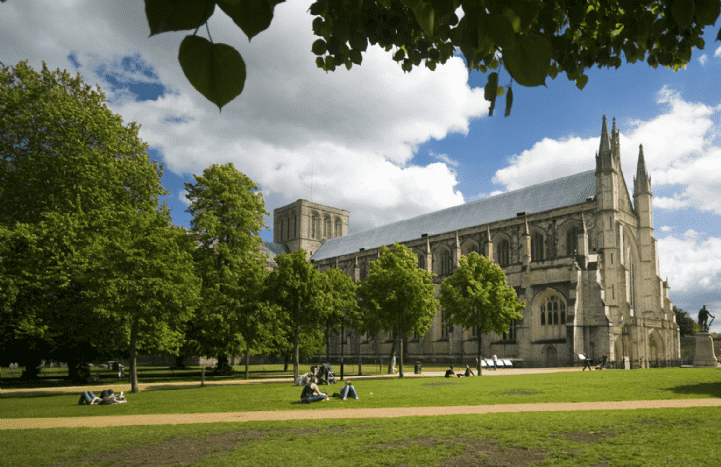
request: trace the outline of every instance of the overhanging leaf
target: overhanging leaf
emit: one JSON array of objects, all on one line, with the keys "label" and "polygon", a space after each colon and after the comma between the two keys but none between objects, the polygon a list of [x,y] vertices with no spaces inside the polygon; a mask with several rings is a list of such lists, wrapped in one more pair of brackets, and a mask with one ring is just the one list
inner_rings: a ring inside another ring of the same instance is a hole
[{"label": "overhanging leaf", "polygon": [[486,100],[490,101],[489,116],[492,116],[495,107],[495,103],[497,95],[497,91],[498,73],[495,72],[488,75],[488,81],[485,86],[484,91],[484,96]]},{"label": "overhanging leaf", "polygon": [[145,0],[145,8],[146,16],[150,29],[150,36],[169,31],[177,31],[195,29],[203,25],[214,12],[215,4],[214,0]]},{"label": "overhanging leaf", "polygon": [[226,104],[242,93],[246,76],[246,66],[239,52],[227,44],[214,44],[204,38],[196,36],[186,36],[181,43],[178,58],[181,66],[186,77],[196,90],[221,109]]},{"label": "overhanging leaf", "polygon": [[273,13],[274,7],[277,2],[270,0],[239,0],[233,3],[226,0],[218,0],[218,6],[240,27],[250,40],[259,33],[268,28],[273,18]]},{"label": "overhanging leaf", "polygon": [[514,80],[523,86],[533,87],[541,85],[545,85],[545,79],[548,74],[552,52],[550,43],[543,37],[534,35],[524,35],[516,38],[515,44],[514,48],[503,52],[503,61],[506,68]]}]

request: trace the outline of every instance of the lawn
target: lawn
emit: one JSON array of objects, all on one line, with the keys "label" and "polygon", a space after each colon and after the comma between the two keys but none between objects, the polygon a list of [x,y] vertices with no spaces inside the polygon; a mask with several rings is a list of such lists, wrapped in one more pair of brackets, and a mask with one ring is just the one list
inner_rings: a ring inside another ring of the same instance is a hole
[{"label": "lawn", "polygon": [[[721,465],[721,450],[716,448],[716,433],[721,420],[721,408],[694,408],[577,412],[539,412],[415,417],[384,419],[318,420],[313,414],[317,408],[348,407],[392,407],[621,400],[646,400],[721,397],[720,370],[671,368],[629,371],[583,372],[465,378],[410,378],[355,381],[361,400],[341,402],[337,400],[309,405],[290,404],[298,399],[301,389],[290,384],[253,384],[176,388],[162,386],[127,395],[129,403],[115,406],[77,406],[78,393],[0,398],[0,418],[49,417],[271,410],[308,410],[308,420],[94,428],[68,428],[21,430],[0,430],[0,466],[87,466],[186,465],[201,466],[342,464],[348,466],[388,466],[559,465],[651,466],[666,465]],[[341,384],[321,387],[338,392]]]},{"label": "lawn", "polygon": [[716,448],[716,434],[721,418],[721,408],[690,408],[617,411],[534,413],[416,417],[389,419],[315,420],[296,421],[235,424],[226,423],[194,425],[125,427],[121,428],[10,430],[0,431],[0,466],[168,466],[173,465],[218,466],[272,465],[277,466],[336,465],[351,466],[406,466],[505,465],[604,466],[721,465],[721,450]]},{"label": "lawn", "polygon": [[[363,408],[445,406],[552,402],[644,400],[721,397],[721,373],[715,369],[667,368],[629,371],[570,372],[505,376],[488,376],[469,378],[393,378],[373,380],[357,380],[355,386],[361,399],[343,402],[337,400],[309,405],[295,405],[290,403],[299,399],[301,389],[289,383],[265,384],[241,384],[199,387],[197,383],[181,386],[155,386],[135,394],[127,394],[128,403],[114,406],[77,406],[78,392],[67,394],[48,392],[38,397],[6,397],[5,393],[0,400],[0,418],[75,417],[79,416],[184,413],[238,412],[265,410],[297,410],[312,411],[319,408],[348,407]],[[321,387],[322,391],[339,392],[343,383]],[[92,388],[98,392],[105,386]]]}]

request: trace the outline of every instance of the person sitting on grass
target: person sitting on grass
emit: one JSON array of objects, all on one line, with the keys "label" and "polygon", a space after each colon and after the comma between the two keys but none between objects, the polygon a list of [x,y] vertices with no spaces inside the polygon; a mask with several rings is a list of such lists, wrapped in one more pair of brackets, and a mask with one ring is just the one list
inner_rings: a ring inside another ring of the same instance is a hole
[{"label": "person sitting on grass", "polygon": [[355,389],[350,380],[346,380],[345,386],[341,391],[340,395],[341,395],[342,400],[346,400],[348,396],[350,396],[357,400],[359,398],[357,394]]},{"label": "person sitting on grass", "polygon": [[475,376],[474,372],[469,368],[469,365],[466,365],[466,370],[464,376],[466,377]]},{"label": "person sitting on grass", "polygon": [[327,399],[327,393],[321,393],[316,383],[316,379],[314,376],[311,381],[307,384],[305,386],[301,394],[301,401],[304,403],[310,403],[325,400]]},{"label": "person sitting on grass", "polygon": [[446,371],[445,376],[447,378],[453,377],[456,376],[454,372],[454,370],[453,366],[449,366],[451,367]]}]

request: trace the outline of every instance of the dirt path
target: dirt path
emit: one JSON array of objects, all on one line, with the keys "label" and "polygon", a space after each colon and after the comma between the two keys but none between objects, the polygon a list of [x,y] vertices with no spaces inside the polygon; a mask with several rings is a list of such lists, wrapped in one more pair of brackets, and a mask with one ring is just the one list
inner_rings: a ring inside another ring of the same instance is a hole
[{"label": "dirt path", "polygon": [[[509,404],[474,406],[429,407],[409,408],[334,408],[313,410],[312,415],[314,419],[383,418],[467,414],[510,413],[525,412],[560,411],[617,410],[667,408],[710,407],[721,407],[721,399],[702,399],[653,400],[649,401],[618,401],[562,403]],[[266,411],[188,414],[167,414],[89,417],[12,419],[0,420],[0,429],[56,428],[61,427],[95,427],[145,425],[160,425],[229,422],[240,422],[308,419],[308,412],[300,409],[290,411]],[[324,403],[331,404],[350,404],[354,402],[332,401]]]}]

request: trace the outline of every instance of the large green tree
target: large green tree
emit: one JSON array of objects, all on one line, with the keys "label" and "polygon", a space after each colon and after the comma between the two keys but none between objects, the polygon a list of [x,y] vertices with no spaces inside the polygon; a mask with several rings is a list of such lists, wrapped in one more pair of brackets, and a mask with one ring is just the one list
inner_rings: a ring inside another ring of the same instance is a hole
[{"label": "large green tree", "polygon": [[329,319],[325,302],[327,283],[316,269],[306,259],[306,252],[302,249],[274,257],[278,267],[270,273],[265,290],[267,300],[276,305],[282,312],[281,332],[285,334],[285,339],[280,339],[281,351],[285,353],[291,348],[293,353],[294,379],[298,378],[301,355],[308,357],[320,352],[324,345],[324,331]]},{"label": "large green tree", "polygon": [[328,339],[329,335],[341,330],[341,339],[345,338],[346,329],[351,329],[355,318],[358,314],[359,310],[357,299],[357,289],[356,285],[350,277],[342,271],[338,269],[331,268],[324,271],[321,275],[320,286],[324,294],[323,299],[323,307],[326,318],[326,345],[328,345]]},{"label": "large green tree", "polygon": [[489,259],[472,251],[468,256],[462,256],[453,275],[443,280],[439,299],[449,322],[467,329],[475,328],[478,343],[477,348],[478,373],[481,374],[482,335],[493,331],[500,334],[508,332],[511,321],[523,319],[520,313],[524,308],[524,304],[518,300],[514,289],[507,284],[504,271]]},{"label": "large green tree", "polygon": [[[689,63],[693,48],[704,49],[702,37],[705,27],[714,25],[721,10],[721,0],[524,0],[511,2],[504,0],[317,0],[310,6],[313,33],[320,37],[312,45],[318,67],[330,72],[341,66],[348,68],[362,63],[362,54],[371,45],[382,47],[408,72],[422,63],[431,70],[461,51],[469,68],[485,73],[502,65],[516,82],[525,86],[539,86],[562,71],[581,89],[589,81],[585,72],[593,66],[618,68],[624,62],[645,61],[655,69],[659,64],[675,71]],[[218,5],[250,39],[270,26],[278,0],[201,0],[180,2],[171,0],[145,0],[145,9],[151,36],[168,31],[196,30],[181,41],[178,59],[188,80],[201,93],[220,108],[242,92],[246,75],[246,66],[240,54],[230,45],[213,43],[207,23]],[[504,93],[496,71],[489,73],[486,97],[490,102],[492,115],[496,95]],[[508,83],[506,114],[510,112],[512,93]],[[204,24],[210,40],[195,35]]]},{"label": "large green tree", "polygon": [[697,335],[700,329],[700,325],[683,310],[673,305],[673,311],[675,316],[676,322],[679,327],[681,336],[693,336]]},{"label": "large green tree", "polygon": [[400,354],[399,376],[403,378],[403,336],[417,335],[422,337],[430,327],[433,318],[439,309],[439,302],[434,296],[433,274],[418,267],[417,257],[409,248],[396,243],[392,250],[385,246],[381,246],[379,258],[371,262],[369,276],[361,282],[358,288],[359,303],[365,314],[366,328],[394,333],[400,345]]},{"label": "large green tree", "polygon": [[3,274],[1,291],[3,323],[0,345],[26,355],[26,369],[32,370],[43,357],[61,359],[70,363],[71,375],[86,361],[126,350],[123,322],[104,290],[115,276],[103,275],[114,270],[108,245],[121,244],[137,225],[151,225],[166,229],[170,227],[166,208],[159,206],[159,196],[164,193],[160,180],[163,168],[150,160],[146,145],[138,136],[138,126],[133,123],[126,125],[106,107],[104,95],[66,72],[48,70],[46,66],[39,73],[22,61],[16,67],[0,66],[0,243]]},{"label": "large green tree", "polygon": [[264,225],[263,216],[266,212],[262,195],[253,181],[230,164],[223,165],[215,164],[205,169],[202,175],[196,175],[194,184],[186,183],[187,197],[191,203],[187,211],[193,215],[191,222],[191,233],[198,244],[194,252],[197,273],[202,280],[202,302],[190,327],[189,334],[195,351],[203,355],[219,356],[219,370],[227,369],[227,357],[239,354],[249,349],[249,341],[256,342],[263,321],[270,321],[271,317],[267,315],[262,321],[257,315],[269,313],[271,308],[258,306],[262,293],[262,286],[266,276],[265,259],[260,250],[262,242],[259,234]]}]

